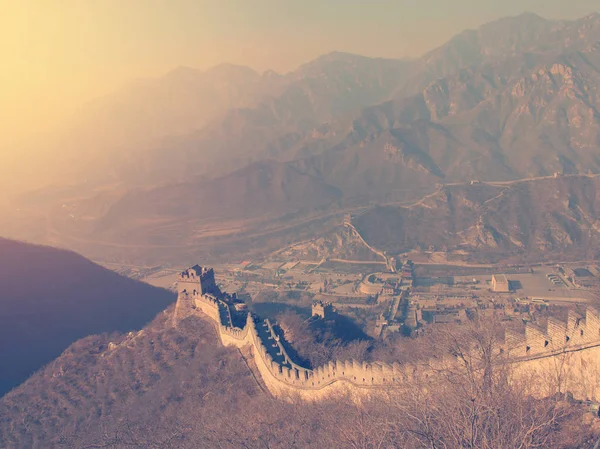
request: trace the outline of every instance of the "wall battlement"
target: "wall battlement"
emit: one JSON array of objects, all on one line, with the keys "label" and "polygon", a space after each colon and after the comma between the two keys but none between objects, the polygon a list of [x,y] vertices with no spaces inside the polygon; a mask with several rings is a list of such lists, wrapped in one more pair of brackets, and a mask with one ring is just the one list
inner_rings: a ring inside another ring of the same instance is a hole
[{"label": "wall battlement", "polygon": [[332,305],[330,302],[316,301],[312,303],[312,316],[319,317],[323,319],[328,319],[334,310]]},{"label": "wall battlement", "polygon": [[567,323],[550,316],[545,330],[530,323],[526,325],[525,334],[520,334],[507,329],[504,350],[509,351],[511,356],[521,359],[523,358],[536,357],[557,352],[563,352],[594,345],[600,344],[600,314],[594,307],[588,307],[584,318],[573,311],[569,311]]},{"label": "wall battlement", "polygon": [[268,387],[274,386],[272,380],[281,384],[278,388],[270,388],[276,395],[278,390],[288,390],[285,386],[300,390],[319,390],[337,382],[344,382],[355,387],[370,389],[369,388],[385,386],[399,386],[418,375],[426,375],[427,366],[359,362],[355,360],[333,361],[313,369],[301,366],[291,359],[271,323],[268,319],[261,319],[249,313],[244,328],[240,328],[230,325],[230,307],[227,302],[208,294],[204,295],[182,292],[179,300],[186,301],[192,298],[196,308],[200,310],[214,321],[224,345],[240,347],[252,345],[255,356],[262,367],[261,373]]},{"label": "wall battlement", "polygon": [[215,295],[220,293],[215,281],[214,271],[212,268],[202,267],[198,265],[194,265],[194,266],[180,273],[177,279],[178,287],[178,293],[186,292],[192,294],[196,293],[200,295],[209,293]]},{"label": "wall battlement", "polygon": [[[316,399],[329,395],[333,391],[342,391],[359,394],[377,389],[394,387],[401,388],[413,380],[424,379],[444,368],[448,360],[436,359],[421,363],[406,364],[375,362],[370,363],[353,360],[333,361],[313,369],[299,365],[292,360],[269,320],[247,313],[244,326],[240,328],[233,324],[232,306],[227,296],[220,293],[215,283],[213,270],[196,266],[180,274],[178,303],[187,305],[186,310],[200,310],[213,321],[223,344],[240,348],[251,346],[257,367],[267,387],[274,395],[289,394],[298,394],[302,397]],[[555,319],[549,319],[547,329],[543,330],[531,325],[527,325],[525,334],[507,332],[505,344],[497,350],[507,353],[519,363],[527,362],[588,348],[600,348],[600,318],[597,309],[588,308],[585,318],[571,311],[567,324]],[[597,384],[600,391],[600,376]]]}]

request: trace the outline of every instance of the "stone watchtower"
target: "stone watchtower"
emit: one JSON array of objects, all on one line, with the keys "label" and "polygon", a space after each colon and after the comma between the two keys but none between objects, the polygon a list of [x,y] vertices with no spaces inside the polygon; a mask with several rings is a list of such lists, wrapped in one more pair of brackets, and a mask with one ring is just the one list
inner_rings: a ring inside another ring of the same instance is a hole
[{"label": "stone watchtower", "polygon": [[177,279],[178,292],[178,296],[173,316],[173,325],[176,327],[181,320],[190,314],[195,307],[194,300],[194,296],[201,296],[205,294],[211,294],[218,297],[220,293],[215,281],[214,272],[212,268],[201,267],[196,265],[180,273]]},{"label": "stone watchtower", "polygon": [[214,272],[213,268],[201,267],[198,265],[194,265],[194,266],[180,273],[177,280],[178,288],[178,294],[186,293],[191,296],[207,294],[218,295],[218,288],[215,281]]},{"label": "stone watchtower", "polygon": [[323,319],[329,319],[333,311],[333,307],[331,303],[327,302],[319,301],[315,301],[312,305],[312,317],[319,317]]}]

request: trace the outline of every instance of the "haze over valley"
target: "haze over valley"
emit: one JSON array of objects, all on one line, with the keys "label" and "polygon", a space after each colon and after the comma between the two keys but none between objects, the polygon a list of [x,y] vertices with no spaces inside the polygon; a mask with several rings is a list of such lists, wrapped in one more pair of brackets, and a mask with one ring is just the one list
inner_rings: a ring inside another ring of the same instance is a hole
[{"label": "haze over valley", "polygon": [[85,3],[62,0],[52,7],[16,3],[8,8],[6,63],[6,88],[0,156],[0,448],[306,448],[588,449],[600,445],[600,13],[588,1],[525,3],[459,0],[451,5],[435,0],[409,6],[391,2],[277,2],[203,1]]},{"label": "haze over valley", "polygon": [[[423,197],[464,182],[477,196],[484,186],[470,184],[530,180],[526,190],[556,189],[555,206],[574,202],[600,168],[597,152],[600,139],[598,110],[600,15],[593,14],[571,21],[553,21],[528,13],[487,23],[475,31],[465,31],[418,59],[381,59],[336,52],[315,59],[284,75],[269,71],[260,74],[245,66],[223,65],[204,71],[180,67],[161,77],[131,84],[86,106],[61,135],[60,148],[44,166],[46,173],[52,173],[61,180],[16,196],[5,207],[3,230],[9,236],[76,249],[97,259],[116,260],[124,254],[119,248],[136,247],[131,257],[137,261],[158,263],[152,248],[161,247],[160,255],[174,261],[181,256],[180,248],[190,242],[201,252],[226,252],[231,243],[258,234],[254,244],[236,246],[239,255],[268,248],[328,232],[346,213],[365,214],[360,220],[366,227],[372,204],[401,207],[420,202]],[[510,256],[515,248],[533,252],[539,247],[575,258],[587,228],[594,238],[595,209],[568,217],[577,231],[559,229],[540,236],[535,245],[526,239],[517,243],[500,228],[513,226],[509,214],[494,213],[498,225],[487,224],[482,234],[499,232],[497,239],[467,242],[473,254],[497,246]],[[438,235],[435,230],[401,247],[378,239],[380,250],[402,252],[436,241],[452,250],[465,243],[463,236],[445,236],[463,229],[453,223]],[[516,215],[528,214],[536,196],[514,187]],[[298,225],[314,223],[298,233]],[[568,233],[566,241],[553,234]],[[573,212],[557,210],[563,217]],[[393,219],[383,226],[397,226]],[[558,187],[568,181],[569,189]]]}]

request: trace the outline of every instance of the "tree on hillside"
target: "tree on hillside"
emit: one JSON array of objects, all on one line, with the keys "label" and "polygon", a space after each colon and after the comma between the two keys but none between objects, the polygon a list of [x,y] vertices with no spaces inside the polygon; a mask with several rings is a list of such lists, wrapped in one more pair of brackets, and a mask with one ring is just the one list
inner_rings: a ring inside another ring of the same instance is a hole
[{"label": "tree on hillside", "polygon": [[401,431],[409,433],[414,448],[442,449],[477,449],[510,448],[526,449],[560,447],[555,445],[561,439],[560,426],[567,421],[573,412],[569,404],[550,398],[542,400],[533,397],[528,383],[513,376],[510,364],[506,363],[505,355],[499,350],[500,343],[498,323],[475,321],[461,330],[438,333],[437,348],[441,353],[451,355],[451,361],[445,363],[435,358],[431,368],[436,382],[420,379],[415,381],[404,391],[390,395],[389,399]]}]

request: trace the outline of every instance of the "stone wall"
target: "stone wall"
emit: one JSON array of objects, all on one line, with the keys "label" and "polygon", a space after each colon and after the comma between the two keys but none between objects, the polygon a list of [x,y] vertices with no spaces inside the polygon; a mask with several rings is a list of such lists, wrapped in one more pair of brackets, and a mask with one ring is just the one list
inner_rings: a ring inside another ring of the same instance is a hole
[{"label": "stone wall", "polygon": [[542,329],[530,324],[526,326],[525,336],[507,332],[505,349],[513,361],[515,376],[536,378],[530,384],[534,392],[541,396],[549,396],[558,393],[570,392],[578,399],[600,400],[600,317],[596,308],[588,307],[584,317],[573,311],[569,311],[567,323],[550,317],[546,329]]},{"label": "stone wall", "polygon": [[212,268],[202,267],[195,265],[179,274],[177,284],[178,282],[178,293],[200,294],[200,295],[209,293],[212,294],[219,294],[218,289],[215,282],[214,271]]},{"label": "stone wall", "polygon": [[[383,386],[400,387],[417,376],[426,375],[425,371],[429,369],[430,364],[420,366],[379,363],[362,363],[355,360],[330,362],[313,370],[294,363],[287,353],[268,319],[261,320],[249,314],[244,328],[231,327],[222,323],[220,307],[229,308],[228,304],[210,295],[195,295],[193,298],[196,309],[201,311],[215,322],[222,343],[227,346],[243,347],[251,345],[258,369],[266,385],[274,395],[289,394],[297,394],[305,398],[320,398],[338,392],[349,392],[361,395]],[[181,293],[179,299],[186,302],[189,298],[187,293]]]},{"label": "stone wall", "polygon": [[558,393],[571,392],[576,399],[600,401],[600,343],[594,346],[587,346],[579,350],[573,350],[556,353],[550,356],[543,356],[518,361],[514,365],[514,375],[524,380],[535,379],[527,384],[531,389],[532,394],[542,397],[552,396]]},{"label": "stone wall", "polygon": [[594,308],[588,307],[584,318],[573,311],[569,311],[567,323],[550,317],[546,329],[541,329],[528,322],[524,336],[507,330],[504,350],[509,351],[511,356],[520,359],[535,358],[539,356],[565,352],[571,352],[600,343],[600,319],[598,311]]},{"label": "stone wall", "polygon": [[[225,301],[211,294],[201,294],[186,283],[186,288],[180,290],[176,310],[200,311],[211,319],[215,324],[222,343],[228,346],[242,347],[251,346],[258,370],[267,388],[275,395],[298,395],[306,399],[318,399],[337,393],[347,393],[360,397],[384,388],[402,388],[410,385],[412,381],[425,379],[443,369],[448,360],[432,360],[419,364],[407,364],[367,363],[354,360],[333,361],[312,370],[294,363],[289,356],[270,322],[248,314],[244,328],[235,327],[232,320],[230,305]],[[580,399],[600,400],[600,317],[596,309],[588,308],[585,318],[570,311],[567,324],[550,318],[546,330],[527,324],[525,335],[507,332],[505,345],[497,350],[505,353],[515,368],[515,373],[521,377],[535,375],[541,380],[535,385],[540,395],[554,394],[552,390],[570,391]]]}]

